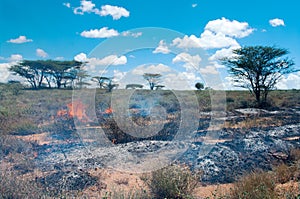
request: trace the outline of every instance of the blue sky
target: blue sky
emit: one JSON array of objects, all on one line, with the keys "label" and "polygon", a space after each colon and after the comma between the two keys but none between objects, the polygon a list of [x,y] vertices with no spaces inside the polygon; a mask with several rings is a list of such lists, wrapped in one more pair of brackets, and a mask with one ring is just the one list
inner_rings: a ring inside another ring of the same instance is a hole
[{"label": "blue sky", "polygon": [[[0,0],[0,24],[1,28],[0,41],[0,81],[4,82],[14,78],[7,72],[7,68],[18,61],[24,59],[48,59],[69,60],[76,59],[93,62],[87,68],[92,74],[101,73],[110,76],[115,76],[117,80],[124,84],[128,83],[126,76],[131,75],[129,79],[142,83],[142,79],[134,79],[134,75],[138,76],[143,72],[161,72],[165,77],[162,82],[172,89],[180,88],[183,83],[179,81],[177,85],[171,85],[172,80],[187,77],[191,89],[196,81],[202,81],[211,86],[207,81],[213,76],[219,76],[225,89],[233,88],[225,68],[219,65],[216,60],[221,57],[230,55],[231,50],[238,47],[248,45],[274,45],[288,49],[298,68],[300,63],[300,28],[298,20],[300,16],[299,7],[294,0],[279,1],[263,0],[255,0],[243,2],[235,0],[222,1],[200,0],[188,0],[182,1],[160,0],[143,1],[139,0],[65,0],[45,0],[41,1],[33,0]],[[295,73],[284,77],[277,88],[300,88],[300,73]],[[121,50],[131,43],[136,43],[137,47],[149,39],[153,49],[132,50],[124,55]],[[145,33],[152,30],[144,27],[163,28],[167,31],[155,36]],[[201,67],[192,70],[190,65],[194,66],[200,63]],[[207,53],[207,57],[203,57],[202,49]],[[107,67],[108,62],[114,62],[111,66]],[[201,65],[205,59],[205,65]]]}]

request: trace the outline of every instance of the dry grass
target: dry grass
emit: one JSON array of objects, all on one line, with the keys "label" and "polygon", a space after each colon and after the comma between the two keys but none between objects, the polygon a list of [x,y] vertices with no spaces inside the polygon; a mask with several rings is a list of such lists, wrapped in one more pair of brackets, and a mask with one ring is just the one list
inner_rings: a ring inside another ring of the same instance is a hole
[{"label": "dry grass", "polygon": [[158,199],[171,198],[177,199],[192,198],[192,194],[194,190],[199,184],[200,179],[202,174],[201,172],[197,172],[193,173],[188,166],[181,165],[172,165],[162,169],[152,172],[150,177],[144,176],[143,179],[148,185],[154,197]]},{"label": "dry grass", "polygon": [[275,189],[276,185],[273,177],[270,173],[259,171],[257,172],[252,172],[249,174],[241,178],[234,184],[234,188],[230,194],[230,198],[235,199],[241,199],[239,198],[248,199],[260,199],[264,198],[275,199],[277,195]]}]

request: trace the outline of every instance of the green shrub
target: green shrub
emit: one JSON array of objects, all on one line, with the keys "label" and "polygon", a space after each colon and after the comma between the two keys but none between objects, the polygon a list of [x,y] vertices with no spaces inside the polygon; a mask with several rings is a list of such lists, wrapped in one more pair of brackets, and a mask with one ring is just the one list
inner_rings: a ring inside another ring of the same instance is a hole
[{"label": "green shrub", "polygon": [[148,178],[144,177],[143,179],[148,185],[155,198],[160,199],[170,198],[174,199],[193,198],[191,194],[198,184],[201,176],[201,172],[192,172],[189,167],[180,165],[172,165],[156,171],[151,172],[151,177]]}]

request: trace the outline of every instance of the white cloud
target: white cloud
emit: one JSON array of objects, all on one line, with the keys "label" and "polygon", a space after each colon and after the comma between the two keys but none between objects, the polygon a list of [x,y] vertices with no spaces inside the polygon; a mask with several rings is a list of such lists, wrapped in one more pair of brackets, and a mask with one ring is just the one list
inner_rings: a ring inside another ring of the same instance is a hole
[{"label": "white cloud", "polygon": [[163,40],[162,39],[159,43],[159,46],[152,52],[156,54],[156,53],[169,54],[170,52],[170,50],[167,45],[165,41]]},{"label": "white cloud", "polygon": [[195,3],[191,5],[193,6],[192,7],[194,8],[198,6],[199,5]]},{"label": "white cloud", "polygon": [[19,54],[12,54],[8,60],[14,62],[15,61],[19,61],[23,59],[23,56]]},{"label": "white cloud", "polygon": [[0,63],[0,82],[6,82],[12,77],[12,73],[9,70],[9,68],[13,65],[17,64],[19,61],[23,60],[23,56],[19,54],[13,54],[8,58],[1,57],[4,58],[1,60],[6,60],[9,62],[5,63]]},{"label": "white cloud", "polygon": [[36,49],[36,55],[39,57],[45,58],[49,56],[48,55],[43,49]]},{"label": "white cloud", "polygon": [[[130,13],[129,11],[122,7],[107,5],[101,6],[101,10],[97,9],[95,4],[91,1],[85,0],[81,0],[80,2],[80,6],[73,9],[74,14],[84,15],[82,14],[87,13],[93,13],[102,16],[107,16],[109,15],[113,17],[113,20],[117,20],[121,18],[122,17],[129,17]],[[70,7],[70,4],[68,3],[64,3],[65,6]]]},{"label": "white cloud", "polygon": [[135,32],[133,33],[129,31],[125,31],[121,33],[121,35],[127,37],[127,36],[131,36],[135,38],[140,37],[142,34],[142,32]]},{"label": "white cloud", "polygon": [[99,66],[99,67],[103,66],[107,67],[111,65],[115,66],[119,65],[123,65],[127,63],[127,58],[126,56],[122,56],[118,57],[117,55],[110,55],[105,57],[101,59],[93,57],[89,59],[85,53],[81,53],[77,55],[74,58],[75,61],[87,62],[85,67],[87,68],[85,69],[91,72],[95,72],[96,67]]},{"label": "white cloud", "polygon": [[6,42],[11,43],[20,44],[23,43],[31,42],[34,40],[30,39],[27,39],[26,36],[19,36],[19,37],[15,39],[11,39]]},{"label": "white cloud", "polygon": [[209,60],[217,60],[227,57],[232,57],[234,55],[233,50],[240,48],[240,45],[236,45],[238,46],[232,46],[228,48],[223,48],[219,50],[216,51],[213,55],[209,57]]},{"label": "white cloud", "polygon": [[107,5],[103,5],[105,6],[101,6],[101,11],[96,14],[100,14],[102,16],[106,16],[111,15],[113,18],[113,20],[117,20],[121,18],[122,17],[129,17],[130,14],[129,11],[122,7]]},{"label": "white cloud", "polygon": [[10,63],[0,63],[0,82],[7,82],[10,75],[9,68],[12,64]]},{"label": "white cloud", "polygon": [[233,38],[242,38],[247,36],[251,34],[255,29],[250,28],[247,22],[240,22],[235,20],[231,21],[225,18],[214,20],[208,22],[203,33],[198,37],[194,35],[188,36],[187,35],[182,38],[175,38],[172,44],[180,48],[203,48],[207,49],[216,48],[221,48],[233,46],[239,46],[238,42]]},{"label": "white cloud", "polygon": [[143,75],[145,73],[164,73],[172,71],[170,67],[163,64],[159,64],[157,65],[151,65],[149,66],[145,65],[141,65],[132,70],[132,74],[137,75]]},{"label": "white cloud", "polygon": [[300,89],[300,72],[295,72],[297,73],[292,73],[282,77],[278,83],[276,84],[276,88],[281,89]]},{"label": "white cloud", "polygon": [[220,48],[239,45],[237,41],[234,39],[225,35],[222,33],[214,33],[208,30],[206,30],[202,33],[200,38],[198,38],[194,35],[188,36],[184,36],[184,38],[177,38],[173,40],[173,45],[174,45],[180,48],[203,48],[207,49],[216,48]]},{"label": "white cloud", "polygon": [[165,85],[167,89],[182,90],[186,90],[193,89],[196,82],[201,80],[202,79],[198,77],[194,74],[196,73],[181,72],[183,73],[170,73],[164,76],[163,77],[163,85]]},{"label": "white cloud", "polygon": [[255,29],[250,28],[248,23],[246,22],[240,22],[235,20],[231,21],[223,17],[222,19],[219,19],[211,21],[208,22],[205,28],[205,30],[208,30],[215,33],[221,33],[227,36],[231,37],[242,38],[247,36],[251,34],[254,30]]},{"label": "white cloud", "polygon": [[208,66],[207,66],[203,68],[201,68],[199,69],[201,74],[205,75],[208,74],[214,75],[218,74],[218,72],[215,66],[211,65],[210,65]]},{"label": "white cloud", "polygon": [[269,20],[270,25],[273,27],[281,26],[285,26],[285,24],[283,20],[278,18],[274,18],[274,19]]},{"label": "white cloud", "polygon": [[79,54],[75,56],[74,55],[74,59],[75,61],[84,62],[88,60],[87,57],[88,56],[84,53],[81,53]]},{"label": "white cloud", "polygon": [[195,69],[197,70],[199,69],[199,65],[201,61],[201,57],[198,55],[193,56],[187,53],[184,52],[179,54],[174,58],[173,58],[172,62],[175,63],[182,62],[186,64],[182,65],[185,67],[187,71],[194,71]]},{"label": "white cloud", "polygon": [[104,27],[100,29],[92,29],[88,31],[84,31],[80,34],[82,37],[91,38],[108,38],[112,37],[117,36],[119,35],[118,31],[117,31],[113,29],[108,29],[108,27]]},{"label": "white cloud", "polygon": [[83,15],[85,12],[90,13],[94,13],[99,11],[96,7],[95,9],[95,4],[91,2],[93,1],[91,1],[81,0],[80,4],[82,4],[78,7],[74,8],[74,14],[78,14]]},{"label": "white cloud", "polygon": [[128,72],[124,72],[117,70],[113,70],[113,75],[114,73],[113,78],[114,76],[114,81],[117,82],[121,81],[125,76],[127,73]]},{"label": "white cloud", "polygon": [[70,6],[72,5],[68,2],[62,4],[68,8],[72,7]]}]

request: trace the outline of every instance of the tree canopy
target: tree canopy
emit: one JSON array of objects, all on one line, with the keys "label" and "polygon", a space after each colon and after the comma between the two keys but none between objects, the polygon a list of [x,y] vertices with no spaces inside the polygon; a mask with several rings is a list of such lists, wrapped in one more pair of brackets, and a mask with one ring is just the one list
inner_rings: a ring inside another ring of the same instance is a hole
[{"label": "tree canopy", "polygon": [[51,83],[55,84],[57,88],[61,88],[61,86],[66,84],[69,80],[72,82],[78,77],[78,73],[80,69],[84,63],[76,61],[65,61],[43,60],[34,60],[36,61],[28,60],[23,60],[23,61],[11,66],[9,69],[14,75],[18,75],[26,79],[29,84],[34,88],[39,88],[43,87],[44,80],[48,83],[48,87],[51,87]]},{"label": "tree canopy", "polygon": [[224,65],[228,66],[229,72],[232,76],[235,83],[235,86],[249,89],[252,94],[254,95],[259,106],[263,105],[267,102],[267,98],[269,91],[275,88],[276,84],[280,79],[283,75],[291,73],[296,71],[293,67],[294,63],[292,59],[288,58],[286,55],[289,53],[288,50],[281,48],[265,46],[250,46],[233,50],[234,56],[225,58],[221,60]]},{"label": "tree canopy", "polygon": [[160,79],[162,75],[161,74],[151,73],[144,73],[143,78],[144,76],[144,79],[148,81],[149,85],[151,90],[154,90],[155,86],[158,84]]},{"label": "tree canopy", "polygon": [[199,82],[198,81],[195,85],[196,89],[199,90],[204,89],[204,84]]}]

